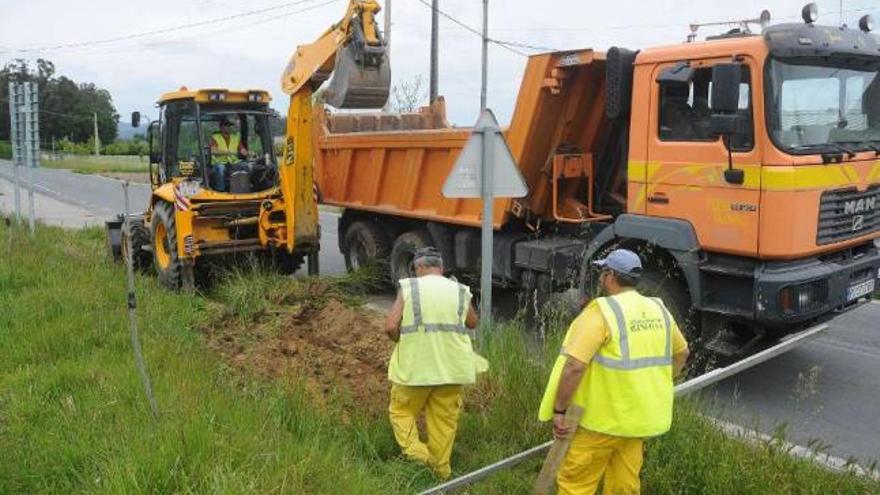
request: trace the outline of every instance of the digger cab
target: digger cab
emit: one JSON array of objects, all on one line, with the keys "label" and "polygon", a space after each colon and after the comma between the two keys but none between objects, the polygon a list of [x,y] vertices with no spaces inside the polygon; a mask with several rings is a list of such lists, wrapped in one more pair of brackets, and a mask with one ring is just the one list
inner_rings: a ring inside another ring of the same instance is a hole
[{"label": "digger cab", "polygon": [[160,118],[149,126],[150,160],[150,177],[154,189],[177,178],[200,184],[202,188],[219,193],[246,194],[270,190],[278,186],[278,167],[272,139],[272,126],[277,117],[269,108],[270,97],[266,91],[234,91],[222,89],[206,89],[191,91],[183,89],[163,95],[159,100]]}]

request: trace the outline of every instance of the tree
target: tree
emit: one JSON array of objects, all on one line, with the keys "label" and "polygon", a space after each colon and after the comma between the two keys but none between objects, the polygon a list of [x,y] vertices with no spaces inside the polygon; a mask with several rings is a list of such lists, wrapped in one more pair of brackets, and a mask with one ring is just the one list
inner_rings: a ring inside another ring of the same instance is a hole
[{"label": "tree", "polygon": [[398,85],[395,85],[392,89],[392,109],[397,112],[415,112],[419,107],[421,102],[428,96],[423,85],[423,79],[421,73],[408,81],[404,81]]},{"label": "tree", "polygon": [[119,117],[109,92],[96,86],[92,83],[78,83],[64,76],[56,76],[56,68],[52,62],[44,59],[37,59],[34,70],[24,59],[16,59],[6,65],[0,72],[0,118],[0,140],[9,140],[8,84],[10,81],[19,82],[32,81],[37,83],[40,102],[40,113],[39,122],[41,139],[47,142],[54,138],[58,139],[67,138],[75,142],[85,142],[93,136],[93,114],[97,113],[100,140],[104,143],[113,142],[117,135],[117,128]]}]

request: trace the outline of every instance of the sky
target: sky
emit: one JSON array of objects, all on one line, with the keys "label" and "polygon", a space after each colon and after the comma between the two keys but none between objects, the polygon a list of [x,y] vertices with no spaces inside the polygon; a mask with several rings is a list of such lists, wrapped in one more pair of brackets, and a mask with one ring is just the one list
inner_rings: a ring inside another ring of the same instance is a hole
[{"label": "sky", "polygon": [[[152,0],[148,2],[109,0],[0,0],[0,65],[19,57],[31,60],[45,58],[55,62],[57,72],[80,82],[92,82],[109,91],[124,122],[134,109],[155,117],[155,101],[161,93],[183,87],[265,88],[273,95],[273,107],[285,113],[288,98],[280,90],[280,75],[296,45],[311,42],[343,14],[347,0],[247,0]],[[690,23],[757,18],[763,8],[770,10],[772,22],[799,22],[803,1],[767,0],[712,1],[704,0],[604,0],[489,0],[489,36],[495,39],[550,49],[594,48],[601,51],[615,45],[634,49],[684,42]],[[458,125],[472,125],[479,113],[481,38],[441,16],[440,23],[439,93],[445,97],[449,121]],[[408,83],[421,76],[427,101],[430,40],[430,9],[419,0],[392,0],[391,57],[393,84]],[[538,52],[533,48],[515,47],[516,52],[494,44],[489,49],[488,105],[503,123],[510,120],[527,55]],[[857,25],[858,17],[870,12],[880,20],[880,0],[819,1],[820,23]],[[479,29],[483,21],[481,0],[440,0],[440,9],[467,25]],[[162,33],[85,46],[61,47],[57,46],[137,35],[158,30]],[[720,33],[725,27],[702,28],[698,37]],[[184,26],[236,15],[240,17],[189,27]]]}]

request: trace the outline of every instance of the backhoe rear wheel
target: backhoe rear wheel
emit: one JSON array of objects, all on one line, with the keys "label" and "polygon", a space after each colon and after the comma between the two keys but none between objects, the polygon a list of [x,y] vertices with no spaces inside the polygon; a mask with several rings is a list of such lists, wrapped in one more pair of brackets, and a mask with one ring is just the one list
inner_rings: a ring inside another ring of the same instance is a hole
[{"label": "backhoe rear wheel", "polygon": [[144,224],[142,219],[138,220],[130,220],[123,226],[121,236],[121,252],[123,262],[126,262],[129,251],[131,251],[132,265],[135,271],[147,271],[152,264],[152,255],[143,247],[151,244],[151,237],[150,232]]},{"label": "backhoe rear wheel", "polygon": [[177,251],[177,235],[175,218],[173,206],[169,203],[160,200],[154,207],[150,225],[154,265],[160,285],[172,290],[179,290],[183,284],[185,267]]}]

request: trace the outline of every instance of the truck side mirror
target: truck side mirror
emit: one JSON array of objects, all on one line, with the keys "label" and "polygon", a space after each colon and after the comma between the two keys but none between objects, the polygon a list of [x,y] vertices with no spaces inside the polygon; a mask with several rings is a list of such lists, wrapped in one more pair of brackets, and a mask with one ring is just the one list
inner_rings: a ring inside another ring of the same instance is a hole
[{"label": "truck side mirror", "polygon": [[744,171],[733,167],[731,146],[732,138],[746,132],[743,119],[739,114],[740,87],[742,80],[742,63],[724,63],[713,66],[712,73],[711,105],[712,113],[709,124],[711,133],[724,139],[728,155],[728,168],[723,174],[727,183],[742,185],[745,177]]},{"label": "truck side mirror", "polygon": [[135,128],[139,127],[141,118],[141,115],[139,111],[133,111],[131,115],[131,126]]},{"label": "truck side mirror", "polygon": [[712,73],[712,84],[711,107],[713,112],[722,113],[736,113],[738,109],[740,96],[740,85],[742,81],[742,67],[740,63],[725,63],[713,66]]}]

